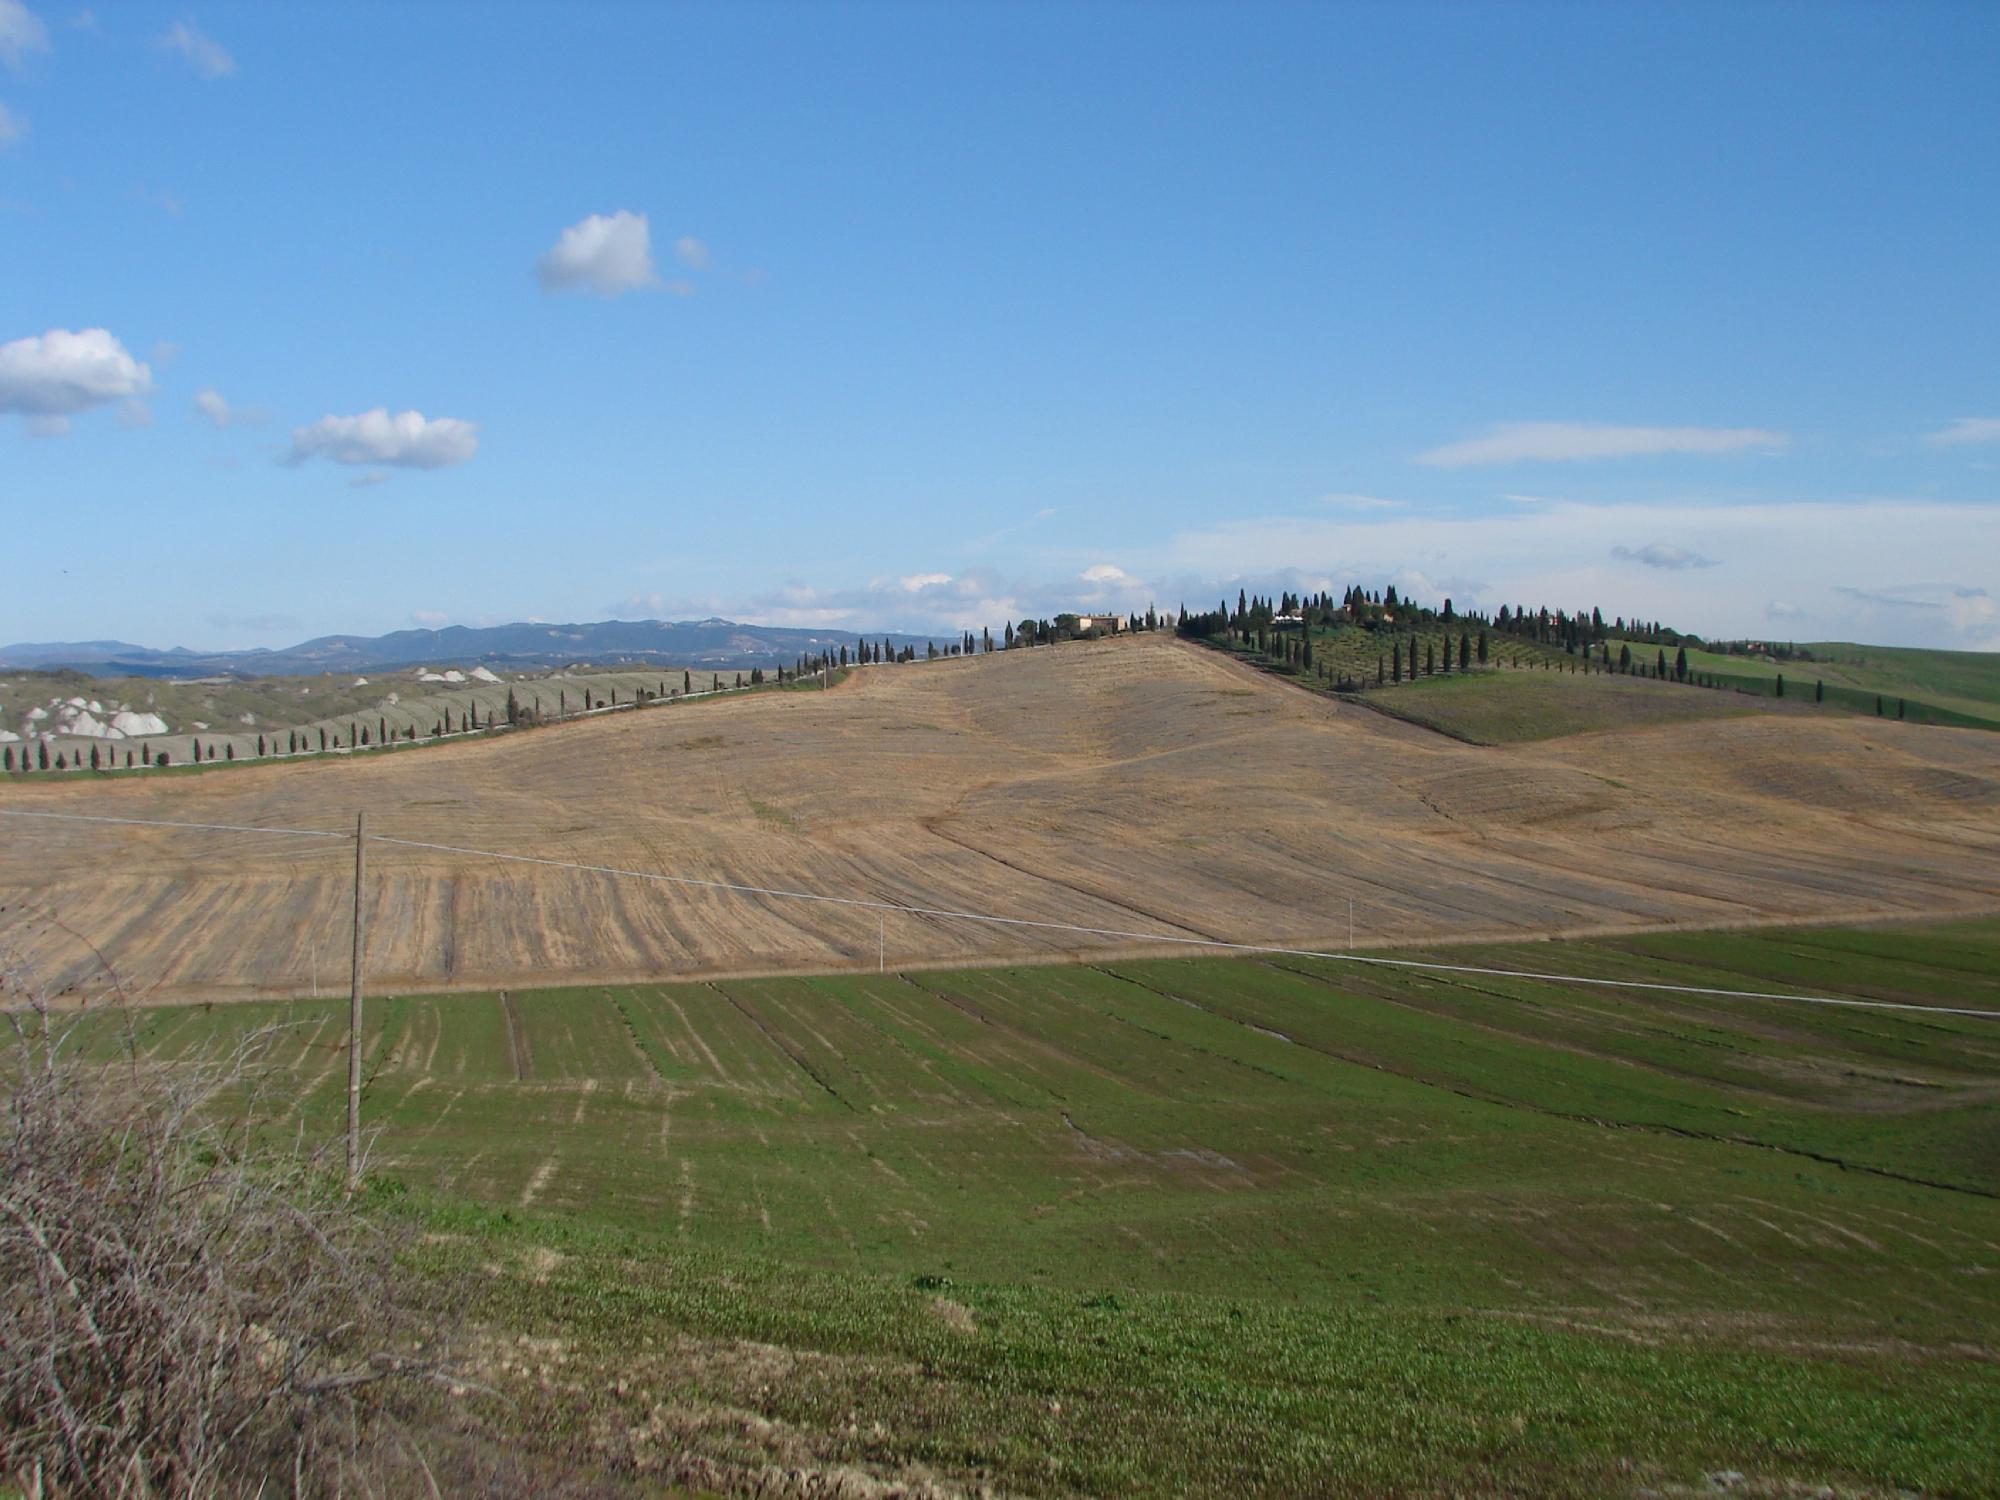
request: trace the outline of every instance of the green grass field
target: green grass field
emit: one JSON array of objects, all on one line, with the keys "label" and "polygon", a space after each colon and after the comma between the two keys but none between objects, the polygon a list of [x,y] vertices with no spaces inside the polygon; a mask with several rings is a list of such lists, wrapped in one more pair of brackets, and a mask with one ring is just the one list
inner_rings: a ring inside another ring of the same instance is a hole
[{"label": "green grass field", "polygon": [[[1785,677],[1787,696],[1811,702],[1817,682],[1825,682],[1828,705],[1871,715],[1880,696],[1887,716],[1896,717],[1899,699],[1905,700],[1907,716],[1918,721],[1968,727],[2000,727],[2000,653],[1894,648],[1835,642],[1805,643],[1812,660],[1785,661],[1689,649],[1690,671],[1712,675],[1745,692],[1771,693],[1778,675]],[[1659,647],[1632,645],[1635,659],[1653,663]],[[1621,642],[1611,642],[1614,658]]]},{"label": "green grass field", "polygon": [[[372,1191],[422,1223],[421,1267],[473,1276],[500,1429],[611,1477],[722,1485],[771,1465],[1029,1494],[1608,1494],[1739,1471],[1756,1493],[2000,1493],[2000,1021],[1945,1015],[1691,997],[1278,958],[1136,962],[377,1000],[369,1008],[366,1113],[380,1129]],[[1898,931],[1774,930],[1439,951],[1456,963],[2000,1009],[2000,922]],[[294,1003],[137,1012],[133,1040],[152,1057],[180,1059],[279,1021],[276,1057],[312,1130],[332,1129],[344,1084],[339,1005]]]},{"label": "green grass field", "polygon": [[1627,676],[1526,670],[1461,673],[1427,678],[1367,694],[1360,700],[1371,708],[1477,744],[1519,743],[1605,730],[1630,729],[1756,712],[1770,705],[1750,696]]}]

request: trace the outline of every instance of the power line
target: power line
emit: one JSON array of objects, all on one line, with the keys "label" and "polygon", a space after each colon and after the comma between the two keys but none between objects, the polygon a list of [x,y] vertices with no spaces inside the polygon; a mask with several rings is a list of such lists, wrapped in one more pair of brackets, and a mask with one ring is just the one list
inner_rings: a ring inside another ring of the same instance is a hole
[{"label": "power line", "polygon": [[580,863],[377,835],[374,840],[408,847],[704,889],[994,925],[1054,931],[1139,942],[1180,945],[1422,971],[1509,978],[1594,987],[1641,990],[1723,998],[1786,1001],[1834,1006],[1947,1014],[2000,1020],[2000,1011],[1778,992],[1766,992],[1587,976],[1553,974],[1488,967],[1293,948],[1173,934],[1159,934],[912,905],[870,898],[844,897]]},{"label": "power line", "polygon": [[[1896,1012],[1940,1014],[2000,1020],[2000,1011],[1810,994],[1758,991],[1595,976],[1551,973],[1240,942],[1214,938],[1144,932],[910,904],[865,897],[849,897],[599,865],[383,835],[368,835],[368,841],[429,851],[729,893],[1012,928],[1056,932],[1150,944],[1185,946],[1229,952],[1302,958],[1375,967],[1725,999],[1774,1001]],[[141,819],[0,809],[0,816],[40,818],[75,822],[349,840],[356,836],[348,832]]]}]

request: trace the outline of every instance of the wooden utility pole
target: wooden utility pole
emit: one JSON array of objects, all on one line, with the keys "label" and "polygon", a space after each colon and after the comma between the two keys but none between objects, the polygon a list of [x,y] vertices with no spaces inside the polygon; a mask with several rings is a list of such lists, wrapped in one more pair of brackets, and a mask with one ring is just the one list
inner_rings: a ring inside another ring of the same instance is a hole
[{"label": "wooden utility pole", "polygon": [[360,1168],[360,1111],[364,941],[365,937],[364,892],[365,864],[365,811],[357,813],[355,841],[355,873],[354,877],[352,963],[348,1051],[348,1078],[346,1148],[347,1188],[351,1193],[358,1184]]}]

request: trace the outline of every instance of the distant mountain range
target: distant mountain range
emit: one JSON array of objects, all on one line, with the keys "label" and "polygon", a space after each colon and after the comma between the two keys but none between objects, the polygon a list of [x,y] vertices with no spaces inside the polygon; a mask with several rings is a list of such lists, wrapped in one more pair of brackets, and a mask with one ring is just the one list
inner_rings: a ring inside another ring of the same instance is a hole
[{"label": "distant mountain range", "polygon": [[[520,668],[541,666],[647,664],[737,668],[788,665],[800,657],[855,644],[864,637],[856,633],[751,625],[712,618],[694,622],[614,621],[580,624],[519,623],[496,626],[403,630],[376,637],[346,635],[318,637],[288,648],[200,652],[179,647],[163,650],[117,641],[24,643],[0,647],[0,669],[76,670],[96,676],[188,677],[223,674],[250,676],[381,670],[422,665],[504,664]],[[934,637],[873,632],[864,639],[922,647]]]}]

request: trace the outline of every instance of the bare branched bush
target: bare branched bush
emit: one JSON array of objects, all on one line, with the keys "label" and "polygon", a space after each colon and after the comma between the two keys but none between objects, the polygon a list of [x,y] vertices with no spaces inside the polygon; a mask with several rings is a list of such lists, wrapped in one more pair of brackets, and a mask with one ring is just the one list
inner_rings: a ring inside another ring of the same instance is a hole
[{"label": "bare branched bush", "polygon": [[142,1497],[359,1493],[426,1488],[422,1457],[402,1436],[411,1407],[445,1372],[437,1306],[417,1307],[396,1268],[396,1236],[344,1188],[339,1142],[308,1143],[266,1060],[273,1034],[261,1033],[197,1062],[149,1063],[107,1017],[56,1015],[22,963],[0,953],[0,998],[10,1026],[0,1036],[0,1163],[0,1470],[29,1494]]}]

